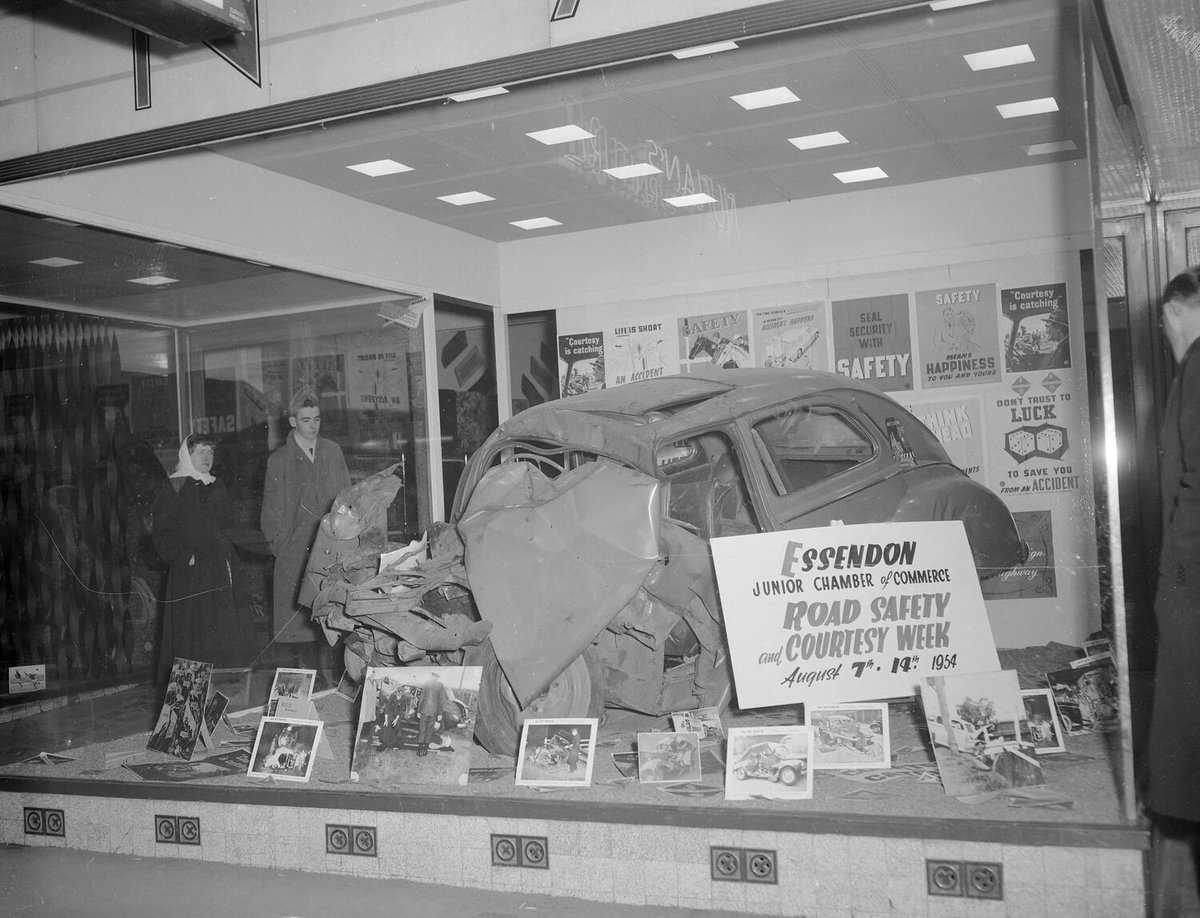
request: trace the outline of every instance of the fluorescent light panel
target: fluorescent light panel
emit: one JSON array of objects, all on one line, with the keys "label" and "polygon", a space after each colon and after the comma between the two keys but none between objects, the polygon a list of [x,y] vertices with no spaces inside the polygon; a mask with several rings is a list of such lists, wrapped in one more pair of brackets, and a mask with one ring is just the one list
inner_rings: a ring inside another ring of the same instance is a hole
[{"label": "fluorescent light panel", "polygon": [[789,142],[802,150],[845,144],[849,142],[840,132],[835,131],[821,133],[789,138]]},{"label": "fluorescent light panel", "polygon": [[509,91],[505,87],[497,85],[451,95],[448,98],[453,101],[458,102],[464,102],[487,97],[508,93]]},{"label": "fluorescent light panel", "polygon": [[682,49],[672,52],[673,56],[678,59],[683,59],[695,57],[732,50],[736,50],[738,47],[737,43],[732,41],[725,41]]},{"label": "fluorescent light panel", "polygon": [[369,176],[374,177],[413,171],[411,167],[390,159],[383,159],[374,161],[350,165],[347,168]]},{"label": "fluorescent light panel", "polygon": [[31,261],[29,263],[52,268],[58,268],[81,264],[83,262],[63,257],[50,257]]},{"label": "fluorescent light panel", "polygon": [[457,206],[486,202],[495,200],[495,198],[477,191],[471,191],[460,193],[442,196],[438,196],[438,200]]},{"label": "fluorescent light panel", "polygon": [[705,204],[710,203],[716,203],[716,199],[705,193],[697,193],[693,194],[662,198],[665,202],[676,207],[680,208]]},{"label": "fluorescent light panel", "polygon": [[978,71],[1026,63],[1034,62],[1035,58],[1029,45],[1023,44],[980,52],[964,54],[964,59],[972,71]]},{"label": "fluorescent light panel", "polygon": [[745,109],[752,110],[800,101],[798,97],[787,87],[776,87],[770,89],[747,93],[734,95],[730,98]]},{"label": "fluorescent light panel", "polygon": [[1056,100],[1052,97],[1038,98],[1014,103],[1000,104],[995,107],[1003,118],[1007,119],[1045,113],[1055,112],[1059,110]]},{"label": "fluorescent light panel", "polygon": [[528,230],[544,228],[562,225],[561,222],[547,217],[540,217],[515,221],[511,221],[510,224],[519,228]]},{"label": "fluorescent light panel", "polygon": [[1041,155],[1072,151],[1077,149],[1075,141],[1065,140],[1063,141],[1049,142],[1030,145],[1024,147],[1025,153],[1030,156],[1034,156]]},{"label": "fluorescent light panel", "polygon": [[529,137],[547,145],[552,145],[588,139],[593,137],[593,134],[576,125],[570,124],[555,128],[526,133]]},{"label": "fluorescent light panel", "polygon": [[988,0],[933,0],[929,4],[930,8],[936,11],[977,4],[984,2],[988,2]]},{"label": "fluorescent light panel", "polygon": [[616,179],[628,179],[661,173],[662,170],[648,163],[639,163],[616,167],[608,168],[601,170]]},{"label": "fluorescent light panel", "polygon": [[862,169],[834,173],[834,176],[841,182],[847,184],[882,179],[888,177],[887,173],[879,167],[870,167]]},{"label": "fluorescent light panel", "polygon": [[128,279],[129,283],[151,286],[159,286],[168,284],[177,283],[178,279],[162,275],[153,275],[139,278]]}]

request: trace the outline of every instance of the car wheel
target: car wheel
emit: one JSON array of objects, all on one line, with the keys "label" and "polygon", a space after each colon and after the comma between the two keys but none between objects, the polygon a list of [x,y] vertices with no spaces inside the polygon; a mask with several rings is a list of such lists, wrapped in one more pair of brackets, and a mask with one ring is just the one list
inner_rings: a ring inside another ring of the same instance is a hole
[{"label": "car wheel", "polygon": [[745,768],[738,767],[740,768],[736,768],[734,773],[737,780],[742,781],[746,780],[747,776],[747,772]]},{"label": "car wheel", "polygon": [[783,766],[779,772],[779,780],[784,784],[788,786],[793,786],[799,781],[799,775],[796,769],[792,766]]},{"label": "car wheel", "polygon": [[570,664],[547,688],[525,708],[521,708],[505,677],[489,640],[480,645],[465,661],[468,665],[482,665],[482,673],[474,737],[491,753],[504,755],[517,755],[523,723],[526,718],[563,718],[602,717],[604,696],[603,671],[598,657],[590,646]]}]

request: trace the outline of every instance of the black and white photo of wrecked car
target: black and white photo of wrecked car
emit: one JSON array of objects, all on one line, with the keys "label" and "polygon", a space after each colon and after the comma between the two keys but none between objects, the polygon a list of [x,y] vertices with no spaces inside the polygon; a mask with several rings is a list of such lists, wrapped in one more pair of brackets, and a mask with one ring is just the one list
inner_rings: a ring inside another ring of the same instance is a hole
[{"label": "black and white photo of wrecked car", "polygon": [[[831,373],[777,369],[712,370],[646,380],[537,405],[503,422],[466,464],[447,527],[431,535],[430,558],[419,561],[403,587],[388,586],[387,598],[363,602],[363,585],[325,622],[329,628],[352,632],[346,644],[361,666],[433,660],[484,666],[475,737],[493,752],[514,752],[524,717],[600,717],[606,706],[655,715],[731,704],[733,690],[709,540],[721,536],[867,522],[962,520],[981,580],[1021,564],[1026,550],[1007,507],[996,495],[954,466],[933,433],[897,402],[865,384]],[[381,609],[395,608],[397,595],[406,596],[405,627],[379,628]],[[369,591],[388,578],[383,574],[366,583]]]},{"label": "black and white photo of wrecked car", "polygon": [[760,778],[790,786],[796,785],[807,772],[807,756],[794,750],[787,743],[764,741],[749,747],[733,765],[733,773],[737,780],[742,781],[752,778]]}]

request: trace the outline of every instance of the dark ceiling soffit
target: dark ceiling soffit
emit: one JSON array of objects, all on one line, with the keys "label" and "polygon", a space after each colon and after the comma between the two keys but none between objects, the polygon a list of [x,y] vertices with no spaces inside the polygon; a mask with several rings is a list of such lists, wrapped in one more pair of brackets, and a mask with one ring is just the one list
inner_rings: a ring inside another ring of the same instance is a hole
[{"label": "dark ceiling soffit", "polygon": [[0,184],[8,183],[246,136],[403,106],[493,85],[506,85],[640,59],[713,42],[768,35],[866,15],[927,5],[913,0],[783,0],[773,3],[469,65],[308,98],[77,145],[0,162]]},{"label": "dark ceiling soffit", "polygon": [[1105,8],[1105,0],[1093,0],[1085,6],[1091,13],[1085,16],[1101,77],[1111,100],[1124,136],[1137,167],[1145,203],[1154,203],[1160,199],[1158,182],[1148,156],[1143,132],[1129,92]]}]

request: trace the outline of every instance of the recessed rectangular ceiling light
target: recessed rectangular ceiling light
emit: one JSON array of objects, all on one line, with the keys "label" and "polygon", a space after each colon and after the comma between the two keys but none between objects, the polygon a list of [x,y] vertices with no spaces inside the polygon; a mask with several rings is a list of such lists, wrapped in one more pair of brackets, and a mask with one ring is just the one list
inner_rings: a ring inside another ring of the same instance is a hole
[{"label": "recessed rectangular ceiling light", "polygon": [[648,163],[639,163],[603,169],[602,171],[616,179],[628,179],[661,173],[662,170]]},{"label": "recessed rectangular ceiling light", "polygon": [[1077,149],[1076,145],[1072,140],[1061,141],[1042,143],[1025,146],[1024,149],[1027,155],[1032,156],[1072,151]]},{"label": "recessed rectangular ceiling light", "polygon": [[347,168],[369,176],[374,177],[413,171],[411,167],[390,159],[383,159],[374,161],[361,163],[348,166]]},{"label": "recessed rectangular ceiling light", "polygon": [[834,176],[841,182],[847,184],[882,179],[888,177],[887,173],[882,169],[878,167],[871,167],[862,169],[834,173]]},{"label": "recessed rectangular ceiling light", "polygon": [[664,202],[676,207],[680,208],[705,204],[710,203],[716,203],[716,199],[705,193],[697,193],[693,194],[662,198]]},{"label": "recessed rectangular ceiling light", "polygon": [[672,52],[673,56],[678,59],[683,59],[700,56],[732,50],[736,50],[738,47],[737,43],[733,41],[725,41],[682,49]]},{"label": "recessed rectangular ceiling light", "polygon": [[1000,104],[995,107],[1002,117],[1006,119],[1044,113],[1055,112],[1059,110],[1056,100],[1052,96],[1013,103]]},{"label": "recessed rectangular ceiling light", "polygon": [[750,110],[801,101],[788,87],[775,87],[775,88],[748,93],[733,95],[731,99],[746,110]]},{"label": "recessed rectangular ceiling light", "polygon": [[149,286],[159,286],[168,284],[177,283],[178,279],[162,275],[154,275],[138,278],[128,279],[129,283],[139,284]]},{"label": "recessed rectangular ceiling light", "polygon": [[448,98],[453,101],[458,102],[464,102],[487,97],[508,93],[509,91],[505,87],[497,85],[451,95]]},{"label": "recessed rectangular ceiling light", "polygon": [[593,134],[576,125],[571,124],[555,128],[532,132],[528,132],[527,136],[544,144],[551,145],[576,141],[592,138]]},{"label": "recessed rectangular ceiling light", "polygon": [[789,138],[789,142],[802,150],[812,149],[848,143],[849,141],[838,131],[820,133]]},{"label": "recessed rectangular ceiling light", "polygon": [[1029,45],[1024,44],[974,53],[963,54],[964,59],[972,71],[978,71],[1032,62],[1035,58]]},{"label": "recessed rectangular ceiling light", "polygon": [[528,230],[544,228],[562,225],[561,222],[547,217],[540,217],[515,221],[511,221],[510,224],[519,228]]},{"label": "recessed rectangular ceiling light", "polygon": [[31,264],[54,268],[59,268],[74,265],[82,264],[81,261],[74,260],[63,257],[50,257],[31,261]]},{"label": "recessed rectangular ceiling light", "polygon": [[936,11],[987,2],[987,0],[933,0],[929,4],[930,8]]},{"label": "recessed rectangular ceiling light", "polygon": [[495,198],[477,191],[471,191],[460,193],[442,196],[438,196],[438,200],[457,206],[459,206],[496,200]]}]

